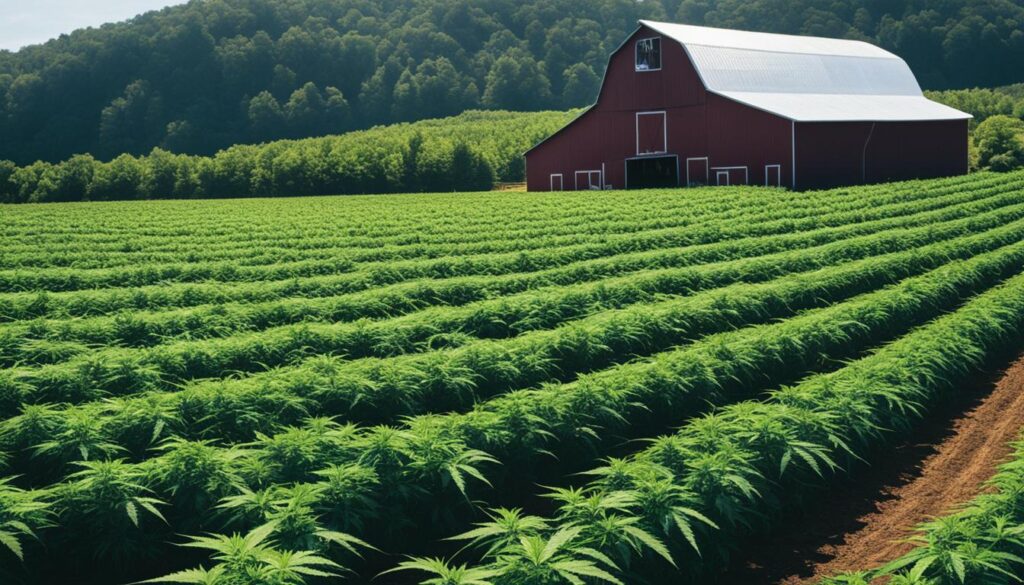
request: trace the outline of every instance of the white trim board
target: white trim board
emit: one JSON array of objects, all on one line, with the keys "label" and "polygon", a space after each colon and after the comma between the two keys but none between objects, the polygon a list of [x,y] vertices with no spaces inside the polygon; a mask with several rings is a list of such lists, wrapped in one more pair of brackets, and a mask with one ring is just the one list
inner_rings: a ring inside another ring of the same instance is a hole
[{"label": "white trim board", "polygon": [[692,183],[690,179],[689,164],[692,161],[699,161],[703,160],[705,163],[705,172],[706,184],[710,184],[710,158],[706,156],[704,157],[690,157],[685,159],[686,167],[686,186],[690,186]]},{"label": "white trim board", "polygon": [[[780,164],[765,164],[765,186],[770,187],[770,186],[781,187],[782,183],[781,171],[782,165]],[[778,181],[776,185],[769,184],[768,176],[769,176],[768,170],[772,168],[778,169]]]},{"label": "white trim board", "polygon": [[722,166],[720,167],[711,167],[710,170],[713,171],[721,171],[744,170],[745,178],[745,184],[748,185],[750,184],[749,177],[749,168],[746,166]]},{"label": "white trim board", "polygon": [[574,187],[576,191],[580,190],[579,185],[578,175],[582,173],[587,174],[588,186],[588,190],[595,185],[592,180],[592,175],[597,174],[598,176],[598,180],[597,184],[599,189],[603,189],[603,175],[600,169],[590,169],[588,170],[579,170],[574,172]]},{"label": "white trim board", "polygon": [[791,121],[791,149],[792,147],[791,160],[792,166],[791,175],[792,189],[796,190],[797,183],[796,172],[797,167],[796,150],[796,140],[795,121]]},{"label": "white trim board", "polygon": [[[637,73],[644,73],[658,71],[662,70],[664,51],[664,46],[663,37],[659,36],[651,36],[653,37],[639,38],[634,42],[634,71]],[[659,65],[657,68],[641,69],[637,69],[637,60],[640,42],[649,41],[652,40],[659,40]]]},{"label": "white trim board", "polygon": [[554,180],[556,176],[559,180],[559,187],[558,191],[564,191],[564,177],[562,173],[554,173],[549,176],[549,191],[555,191],[554,186]]},{"label": "white trim board", "polygon": [[[635,130],[636,146],[635,150],[636,156],[650,156],[666,154],[668,152],[667,147],[667,112],[664,110],[659,110],[655,111],[635,112]],[[654,115],[662,115],[663,139],[662,150],[651,152],[640,152],[639,133],[639,122],[640,116],[651,116]]]}]

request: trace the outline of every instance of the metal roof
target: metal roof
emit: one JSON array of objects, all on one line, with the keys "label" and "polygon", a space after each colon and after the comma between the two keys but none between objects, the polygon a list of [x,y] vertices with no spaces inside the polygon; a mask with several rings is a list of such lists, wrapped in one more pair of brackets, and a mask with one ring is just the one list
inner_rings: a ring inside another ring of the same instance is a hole
[{"label": "metal roof", "polygon": [[680,43],[686,51],[708,91],[794,121],[897,121],[956,120],[969,119],[970,115],[926,99],[908,65],[899,57],[874,45],[859,41],[741,31],[641,20],[640,23]]}]

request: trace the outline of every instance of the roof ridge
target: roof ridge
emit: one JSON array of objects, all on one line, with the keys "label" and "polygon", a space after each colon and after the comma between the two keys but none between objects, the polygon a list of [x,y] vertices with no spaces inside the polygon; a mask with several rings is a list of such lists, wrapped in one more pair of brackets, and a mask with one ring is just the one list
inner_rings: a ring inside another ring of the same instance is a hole
[{"label": "roof ridge", "polygon": [[[641,19],[638,24],[655,30],[682,44],[726,49],[731,48],[754,51],[795,54],[814,54],[826,56],[846,56],[885,59],[900,59],[899,56],[875,44],[859,39],[849,39],[721,28]],[[773,46],[781,47],[773,50]]]},{"label": "roof ridge", "polygon": [[763,35],[810,40],[820,40],[833,42],[852,43],[858,43],[870,46],[876,48],[881,48],[874,44],[860,39],[850,39],[812,35],[808,35],[739,29],[709,26],[675,22],[644,19],[639,19],[637,23],[648,24],[656,24],[675,26],[714,31],[721,31],[729,33],[740,33],[756,35]]},{"label": "roof ridge", "polygon": [[[696,42],[686,42],[685,45],[721,49],[731,49],[735,50],[765,53],[793,55],[816,55],[814,53],[756,48],[737,47],[728,45],[719,45]],[[902,60],[900,57],[892,53],[887,52],[887,55],[879,55],[875,56],[871,55],[860,56],[837,54],[823,55],[831,57],[844,57],[854,59]],[[796,37],[799,38],[819,38],[817,37]],[[769,35],[775,33],[765,33]],[[747,31],[738,31],[742,33]],[[779,35],[782,36],[790,36],[788,35]]]}]

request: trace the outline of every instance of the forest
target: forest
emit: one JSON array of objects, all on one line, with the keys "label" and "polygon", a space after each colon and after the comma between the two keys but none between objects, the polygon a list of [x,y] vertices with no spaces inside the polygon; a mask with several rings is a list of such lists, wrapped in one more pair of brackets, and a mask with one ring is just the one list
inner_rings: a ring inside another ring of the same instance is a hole
[{"label": "forest", "polygon": [[599,0],[583,2],[571,0],[195,0],[187,4],[145,14],[127,22],[82,30],[16,52],[0,51],[0,156],[22,166],[38,160],[56,162],[84,152],[106,161],[123,154],[142,155],[156,148],[180,154],[209,155],[236,144],[329,135],[373,126],[455,115],[470,109],[534,111],[580,107],[593,101],[609,54],[642,18],[767,31],[864,39],[905,57],[926,89],[992,87],[1021,81],[1020,63],[1024,61],[1024,6],[1012,0]]}]

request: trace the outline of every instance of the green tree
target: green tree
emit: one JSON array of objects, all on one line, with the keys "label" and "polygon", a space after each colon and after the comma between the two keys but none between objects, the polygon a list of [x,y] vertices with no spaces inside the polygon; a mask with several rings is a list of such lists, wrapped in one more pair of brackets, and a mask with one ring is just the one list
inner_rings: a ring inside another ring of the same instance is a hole
[{"label": "green tree", "polygon": [[351,119],[351,111],[350,106],[340,89],[333,87],[327,87],[324,92],[325,102],[323,116],[323,133],[339,133],[345,131],[350,127]]},{"label": "green tree", "polygon": [[188,120],[176,120],[167,124],[164,138],[160,143],[161,146],[172,151],[183,152],[198,150],[200,149],[201,133],[196,130],[196,126]]},{"label": "green tree", "polygon": [[581,63],[595,65],[607,57],[602,43],[601,26],[593,20],[585,18],[563,18],[549,29],[545,43],[544,66],[551,81],[552,89],[555,93],[561,93],[568,80],[564,75],[565,71],[575,64]]},{"label": "green tree", "polygon": [[551,84],[538,63],[524,50],[514,50],[496,60],[488,74],[483,100],[484,104],[489,107],[513,110],[524,110],[539,106],[546,107],[551,101]]},{"label": "green tree", "polygon": [[114,99],[101,113],[99,139],[101,152],[106,154],[129,153],[136,153],[145,145],[152,126],[160,115],[160,99],[152,91],[149,83],[144,80],[135,80],[127,85],[122,96]]},{"label": "green tree", "polygon": [[143,167],[139,160],[129,154],[124,154],[105,164],[99,166],[96,170],[94,178],[89,188],[88,197],[94,200],[110,200],[133,199],[139,197],[139,188],[142,183]]},{"label": "green tree", "polygon": [[277,100],[269,91],[263,91],[248,102],[248,120],[250,128],[250,134],[254,140],[258,142],[283,136],[285,127],[285,117],[284,112]]},{"label": "green tree", "polygon": [[259,88],[265,87],[270,83],[274,64],[275,52],[274,42],[267,33],[261,30],[255,33],[251,38],[241,35],[224,40],[216,48],[216,57],[226,93],[235,95],[250,94]]},{"label": "green tree", "polygon": [[494,185],[494,170],[486,158],[463,142],[458,142],[454,148],[452,158],[453,182],[453,188],[462,191],[478,191],[491,190]]},{"label": "green tree", "polygon": [[85,199],[99,163],[89,154],[75,155],[68,160],[52,167],[51,171],[53,175],[53,191],[46,199],[52,201],[72,201]]},{"label": "green tree", "polygon": [[601,80],[590,66],[582,63],[576,63],[564,72],[565,84],[562,94],[562,105],[566,107],[577,107],[591,104],[595,102],[601,84]]},{"label": "green tree", "polygon": [[979,164],[983,167],[988,167],[996,171],[1007,171],[1024,166],[1024,121],[1007,116],[999,115],[991,117],[979,125],[974,134],[974,141],[978,147]]},{"label": "green tree", "polygon": [[18,193],[17,185],[13,180],[14,175],[18,169],[17,165],[12,161],[6,160],[0,160],[0,203],[15,203],[20,202],[17,197]]},{"label": "green tree", "polygon": [[143,160],[145,169],[142,175],[139,194],[147,198],[163,198],[170,197],[176,194],[176,185],[181,164],[178,156],[159,148],[154,148]]},{"label": "green tree", "polygon": [[315,84],[308,82],[299,89],[292,93],[291,97],[285,105],[284,111],[288,126],[288,134],[295,137],[321,135],[326,133],[323,125],[326,103],[323,96]]}]

